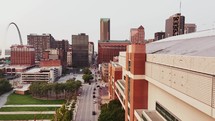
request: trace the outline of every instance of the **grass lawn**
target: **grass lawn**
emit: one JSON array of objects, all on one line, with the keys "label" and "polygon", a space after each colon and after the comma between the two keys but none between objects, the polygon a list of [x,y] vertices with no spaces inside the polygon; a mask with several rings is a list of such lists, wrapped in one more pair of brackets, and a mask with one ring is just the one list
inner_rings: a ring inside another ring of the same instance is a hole
[{"label": "grass lawn", "polygon": [[65,100],[46,100],[36,99],[34,98],[30,95],[21,95],[13,93],[8,97],[6,104],[7,105],[18,105],[33,104],[61,104],[65,103]]},{"label": "grass lawn", "polygon": [[10,112],[25,111],[54,111],[60,107],[2,107],[1,109],[0,107],[0,112]]},{"label": "grass lawn", "polygon": [[36,114],[38,115],[30,114],[21,114],[17,115],[0,115],[0,120],[33,120],[34,118],[39,119],[52,119],[53,118],[53,114]]}]

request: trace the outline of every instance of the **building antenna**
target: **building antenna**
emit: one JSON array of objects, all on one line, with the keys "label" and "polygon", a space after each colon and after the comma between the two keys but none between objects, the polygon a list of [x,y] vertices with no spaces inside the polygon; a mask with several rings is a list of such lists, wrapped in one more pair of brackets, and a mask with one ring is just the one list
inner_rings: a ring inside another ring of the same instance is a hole
[{"label": "building antenna", "polygon": [[181,14],[181,0],[180,1],[180,6],[179,11]]}]

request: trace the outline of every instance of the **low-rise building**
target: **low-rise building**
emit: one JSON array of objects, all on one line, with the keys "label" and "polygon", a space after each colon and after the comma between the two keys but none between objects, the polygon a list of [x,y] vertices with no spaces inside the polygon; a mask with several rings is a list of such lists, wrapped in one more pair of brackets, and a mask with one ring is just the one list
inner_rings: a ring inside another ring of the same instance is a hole
[{"label": "low-rise building", "polygon": [[53,68],[34,68],[27,71],[23,73],[21,73],[21,78],[22,82],[28,82],[26,83],[37,82],[52,82],[56,81],[57,77],[59,77],[59,72],[57,68],[51,67]]}]

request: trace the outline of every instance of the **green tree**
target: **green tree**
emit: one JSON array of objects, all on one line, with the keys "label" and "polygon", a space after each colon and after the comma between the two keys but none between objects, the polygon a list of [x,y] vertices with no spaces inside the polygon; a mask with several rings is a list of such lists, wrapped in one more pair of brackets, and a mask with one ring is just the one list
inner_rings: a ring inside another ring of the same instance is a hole
[{"label": "green tree", "polygon": [[92,74],[92,73],[89,68],[84,68],[83,71],[84,74],[90,74],[88,75]]},{"label": "green tree", "polygon": [[100,113],[98,121],[124,121],[125,113],[125,112],[122,107],[120,102],[118,101],[120,100],[115,99],[117,100],[113,100],[111,101],[107,104],[102,105],[101,110],[101,115]]},{"label": "green tree", "polygon": [[0,95],[4,93],[8,92],[12,90],[12,87],[11,84],[9,83],[10,82],[4,79],[0,79]]},{"label": "green tree", "polygon": [[66,106],[64,105],[62,105],[62,107],[57,109],[56,112],[56,114],[54,116],[52,121],[71,121],[72,120],[73,112],[72,111],[74,110],[70,110],[66,109]]},{"label": "green tree", "polygon": [[93,76],[89,74],[84,74],[82,77],[82,78],[84,81],[85,82],[89,82],[90,79],[93,79]]}]

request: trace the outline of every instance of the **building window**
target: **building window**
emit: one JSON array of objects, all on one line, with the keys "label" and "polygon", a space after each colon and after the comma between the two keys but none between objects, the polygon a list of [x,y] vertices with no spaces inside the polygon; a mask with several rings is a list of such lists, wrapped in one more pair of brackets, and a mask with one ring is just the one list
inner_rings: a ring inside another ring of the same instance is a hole
[{"label": "building window", "polygon": [[181,121],[181,120],[169,111],[162,106],[157,102],[156,103],[156,112],[157,110],[160,114],[161,115],[168,121]]},{"label": "building window", "polygon": [[128,62],[128,71],[130,71],[131,63],[130,59]]},{"label": "building window", "polygon": [[128,102],[130,102],[130,77],[128,75]]}]

